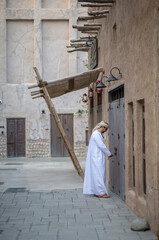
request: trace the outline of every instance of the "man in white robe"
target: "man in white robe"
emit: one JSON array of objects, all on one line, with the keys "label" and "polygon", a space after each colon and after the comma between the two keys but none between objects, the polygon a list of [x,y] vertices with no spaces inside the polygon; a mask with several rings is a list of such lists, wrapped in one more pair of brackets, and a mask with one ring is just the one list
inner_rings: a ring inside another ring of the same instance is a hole
[{"label": "man in white robe", "polygon": [[96,125],[91,136],[88,148],[86,163],[83,190],[83,194],[93,194],[98,197],[104,198],[108,198],[110,197],[107,190],[106,183],[106,169],[105,156],[106,154],[109,158],[110,157],[114,156],[106,147],[104,143],[104,138],[102,134],[107,131],[109,127],[108,123],[102,121]]}]

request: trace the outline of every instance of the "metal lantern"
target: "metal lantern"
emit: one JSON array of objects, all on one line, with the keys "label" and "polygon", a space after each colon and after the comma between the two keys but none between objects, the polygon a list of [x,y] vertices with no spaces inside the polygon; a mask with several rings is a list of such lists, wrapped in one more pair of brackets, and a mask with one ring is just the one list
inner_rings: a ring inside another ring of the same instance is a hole
[{"label": "metal lantern", "polygon": [[98,87],[97,89],[97,85],[101,82],[99,80],[96,84],[96,90],[97,94],[98,94],[102,93],[103,89],[104,88],[100,88]]},{"label": "metal lantern", "polygon": [[88,92],[88,97],[91,101],[93,98],[93,89],[91,87]]},{"label": "metal lantern", "polygon": [[88,100],[88,98],[86,93],[84,93],[82,97],[82,100],[85,104]]}]

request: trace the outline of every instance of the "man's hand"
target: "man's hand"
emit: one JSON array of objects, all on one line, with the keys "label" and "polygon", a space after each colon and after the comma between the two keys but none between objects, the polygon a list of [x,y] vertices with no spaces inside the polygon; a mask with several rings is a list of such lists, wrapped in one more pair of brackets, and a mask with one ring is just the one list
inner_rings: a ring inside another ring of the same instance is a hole
[{"label": "man's hand", "polygon": [[116,154],[110,153],[112,154],[108,157],[112,157]]}]

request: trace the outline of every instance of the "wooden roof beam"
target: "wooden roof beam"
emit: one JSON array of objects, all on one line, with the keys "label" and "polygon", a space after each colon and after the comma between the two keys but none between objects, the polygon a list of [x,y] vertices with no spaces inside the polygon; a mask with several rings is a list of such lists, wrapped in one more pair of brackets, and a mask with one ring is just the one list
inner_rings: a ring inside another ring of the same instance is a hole
[{"label": "wooden roof beam", "polygon": [[88,52],[89,51],[89,47],[82,47],[80,48],[76,48],[72,50],[66,51],[69,53],[71,53],[77,51],[81,51]]},{"label": "wooden roof beam", "polygon": [[115,3],[115,0],[78,0],[78,2],[84,2],[89,3],[87,2],[94,3]]},{"label": "wooden roof beam", "polygon": [[76,25],[72,25],[72,27],[80,31],[81,31],[85,30],[83,31],[88,30],[100,30],[101,27],[99,26],[82,26]]},{"label": "wooden roof beam", "polygon": [[86,43],[82,44],[72,44],[69,46],[65,46],[68,48],[72,48],[85,47]]},{"label": "wooden roof beam", "polygon": [[78,42],[76,43],[81,42],[85,42],[84,38],[83,40],[81,39],[77,39],[79,40],[70,40],[71,43],[75,43]]},{"label": "wooden roof beam", "polygon": [[97,37],[95,36],[90,36],[86,37],[81,37],[79,38],[85,40],[89,39],[93,40]]},{"label": "wooden roof beam", "polygon": [[84,26],[102,26],[102,24],[88,23],[90,24],[84,24]]},{"label": "wooden roof beam", "polygon": [[89,3],[85,4],[81,4],[82,7],[112,7],[112,4],[98,4]]},{"label": "wooden roof beam", "polygon": [[96,19],[105,18],[108,16],[106,15],[102,14],[104,15],[98,16],[84,16],[78,17],[78,21],[88,20],[92,20]]},{"label": "wooden roof beam", "polygon": [[86,34],[93,34],[97,35],[98,33],[98,31],[81,31],[81,33]]},{"label": "wooden roof beam", "polygon": [[87,42],[85,41],[89,39],[94,40],[95,36],[87,36],[89,37],[85,36],[87,37],[80,37],[80,39],[74,40],[70,40],[72,46],[72,43],[81,43],[82,45],[82,42],[85,43]]},{"label": "wooden roof beam", "polygon": [[92,11],[88,12],[89,15],[93,15],[93,16],[105,14],[109,13],[109,10],[103,10],[101,11]]}]

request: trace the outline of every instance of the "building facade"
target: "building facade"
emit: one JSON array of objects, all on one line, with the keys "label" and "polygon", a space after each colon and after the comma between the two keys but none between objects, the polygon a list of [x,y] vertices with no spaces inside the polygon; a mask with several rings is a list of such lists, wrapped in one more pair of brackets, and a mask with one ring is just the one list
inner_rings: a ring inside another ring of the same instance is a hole
[{"label": "building facade", "polygon": [[[84,13],[86,9],[81,9],[77,1],[73,0],[1,0],[0,5],[1,14],[0,21],[0,99],[0,157],[4,158],[9,157],[39,157],[62,156],[68,156],[68,153],[51,117],[48,109],[44,100],[40,98],[33,100],[28,89],[31,84],[36,83],[35,74],[32,68],[36,66],[41,76],[44,81],[55,80],[82,72],[87,70],[87,64],[85,61],[87,58],[87,53],[72,53],[70,56],[66,47],[69,43],[70,39],[77,39],[77,30],[72,29],[72,24],[76,24],[77,16]],[[61,120],[64,128],[68,135],[77,156],[85,156],[86,150],[86,133],[88,125],[87,116],[87,106],[82,103],[81,99],[85,90],[79,90],[76,94],[72,93],[53,99],[53,102]]]},{"label": "building facade", "polygon": [[[159,31],[159,27],[158,23],[159,19],[158,11],[159,7],[159,1],[143,0],[136,1],[126,0],[116,0],[111,7],[92,7],[88,10],[98,12],[105,9],[110,9],[106,18],[99,19],[95,19],[89,23],[103,24],[97,36],[98,42],[98,67],[103,67],[105,70],[105,76],[102,81],[107,87],[103,89],[103,92],[98,94],[95,90],[96,86],[93,87],[94,93],[94,99],[90,101],[89,108],[89,121],[90,133],[94,125],[102,119],[109,122],[110,128],[106,142],[110,150],[116,154],[114,158],[107,160],[107,176],[109,184],[109,188],[120,196],[137,216],[147,219],[150,224],[152,231],[159,236],[159,156],[159,78],[159,60],[158,51],[159,45],[158,41]],[[105,81],[111,72],[119,80],[108,82]]]}]

